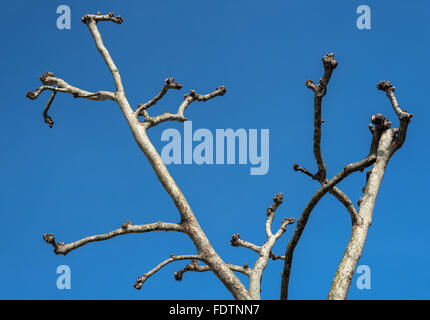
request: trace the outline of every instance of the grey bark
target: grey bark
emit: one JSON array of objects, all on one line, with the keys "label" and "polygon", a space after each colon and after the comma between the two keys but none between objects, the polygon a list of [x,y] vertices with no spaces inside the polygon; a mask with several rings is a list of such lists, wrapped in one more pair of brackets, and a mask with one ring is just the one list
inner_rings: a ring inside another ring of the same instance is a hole
[{"label": "grey bark", "polygon": [[[83,98],[95,101],[111,100],[117,104],[126,120],[137,144],[146,157],[162,185],[174,203],[180,215],[180,223],[157,222],[143,225],[134,225],[129,221],[125,223],[118,229],[104,234],[89,236],[68,244],[56,241],[52,233],[43,234],[44,240],[54,247],[54,253],[64,255],[86,244],[110,239],[117,236],[132,233],[143,233],[155,231],[172,231],[184,233],[191,239],[198,254],[190,255],[173,255],[136,280],[134,287],[139,290],[147,279],[171,262],[182,260],[191,260],[193,261],[175,274],[175,280],[181,280],[184,272],[189,271],[201,272],[212,271],[236,299],[259,299],[261,275],[269,259],[277,260],[283,257],[275,256],[271,250],[275,242],[285,231],[288,224],[293,223],[294,219],[285,219],[281,224],[279,231],[274,235],[270,233],[268,241],[261,247],[256,246],[260,255],[253,270],[246,264],[242,267],[224,262],[212,246],[198,222],[188,202],[168,170],[147,134],[147,130],[166,121],[177,121],[182,122],[186,120],[184,113],[192,102],[204,102],[208,100],[226,94],[226,87],[220,86],[214,91],[205,95],[199,94],[192,90],[185,96],[176,113],[172,114],[167,112],[156,116],[150,116],[148,110],[158,102],[166,94],[169,89],[181,89],[182,85],[171,78],[167,78],[161,91],[152,99],[133,110],[126,97],[119,71],[104,44],[97,26],[98,21],[111,21],[120,25],[124,20],[119,16],[115,17],[111,12],[107,14],[87,14],[81,19],[87,26],[94,40],[97,49],[104,60],[112,75],[116,88],[115,92],[106,91],[90,92],[71,85],[62,79],[54,76],[53,72],[46,72],[40,78],[43,85],[35,90],[27,92],[27,97],[33,100],[45,91],[53,92],[43,112],[44,120],[52,129],[54,122],[48,113],[57,92],[72,94],[76,98]],[[232,271],[243,273],[251,278],[249,291]],[[272,223],[274,213],[273,209],[270,222],[269,227]],[[198,261],[205,262],[203,266],[198,265]],[[144,120],[140,120],[139,116],[143,116]]]},{"label": "grey bark", "polygon": [[[324,74],[316,86],[312,80],[305,81],[306,86],[314,92],[314,139],[313,150],[318,169],[317,173],[313,174],[297,164],[293,165],[294,170],[302,172],[321,183],[321,187],[312,197],[306,206],[297,222],[296,229],[286,248],[284,267],[281,285],[281,299],[287,299],[294,251],[301,237],[311,213],[321,198],[328,192],[334,195],[345,207],[351,216],[352,228],[351,237],[343,258],[338,268],[329,293],[329,299],[346,299],[349,288],[356,265],[362,253],[368,229],[370,225],[375,202],[386,166],[390,158],[404,143],[408,125],[413,115],[400,108],[394,93],[395,88],[387,81],[380,81],[377,86],[378,89],[384,91],[389,99],[395,112],[399,119],[400,124],[398,129],[390,129],[391,123],[381,114],[372,115],[372,123],[369,128],[372,134],[372,139],[369,154],[364,160],[347,166],[337,175],[330,180],[326,179],[326,166],[323,160],[320,144],[321,140],[321,117],[322,99],[327,91],[327,85],[331,78],[332,72],[338,65],[333,53],[323,56]],[[353,172],[358,170],[362,171],[367,167],[373,165],[363,192],[363,198],[359,200],[359,211],[357,211],[351,201],[336,185]]]},{"label": "grey bark", "polygon": [[[148,136],[147,130],[166,121],[185,121],[184,111],[194,102],[202,102],[226,94],[226,87],[220,86],[210,94],[202,95],[192,90],[185,96],[176,113],[167,112],[156,116],[150,116],[149,111],[170,89],[180,90],[183,86],[172,78],[167,78],[161,91],[152,99],[133,110],[126,97],[119,71],[104,44],[97,26],[97,22],[108,21],[120,24],[124,21],[120,16],[114,17],[113,13],[93,15],[87,14],[81,19],[87,26],[94,40],[97,49],[111,72],[116,88],[115,92],[105,91],[90,92],[71,85],[51,72],[44,73],[40,78],[43,86],[27,93],[27,97],[34,100],[45,91],[52,91],[43,113],[44,121],[52,128],[54,123],[48,112],[57,93],[69,93],[75,97],[96,101],[110,100],[117,104],[126,120],[137,144],[146,157],[162,185],[174,203],[180,215],[179,223],[159,222],[141,225],[135,225],[128,221],[118,229],[104,234],[90,236],[68,244],[56,241],[54,235],[50,233],[44,234],[43,239],[54,247],[54,253],[64,255],[86,244],[110,239],[117,236],[132,233],[143,233],[155,231],[173,231],[186,234],[192,241],[198,253],[187,255],[172,255],[138,279],[134,285],[136,289],[140,289],[145,281],[168,264],[182,260],[193,260],[175,274],[175,280],[182,280],[183,274],[188,271],[201,272],[212,271],[236,299],[260,299],[262,275],[270,259],[284,261],[281,288],[281,299],[287,299],[293,255],[312,211],[323,196],[329,192],[343,204],[351,216],[352,226],[351,237],[335,276],[329,294],[329,299],[345,299],[347,294],[356,265],[361,255],[372,218],[374,206],[387,163],[391,157],[404,143],[408,125],[412,115],[399,107],[394,92],[394,87],[387,81],[380,81],[378,88],[386,93],[400,121],[399,129],[390,129],[391,123],[380,114],[373,116],[370,128],[373,136],[369,154],[363,160],[347,165],[336,175],[330,179],[326,178],[327,170],[321,151],[321,115],[322,101],[327,91],[327,86],[338,63],[334,58],[334,53],[323,56],[324,74],[316,85],[312,80],[306,80],[306,86],[314,91],[314,138],[313,149],[318,171],[314,174],[296,164],[293,169],[304,173],[320,183],[320,187],[307,204],[298,220],[295,231],[287,246],[284,256],[275,255],[272,250],[275,243],[285,232],[288,225],[295,222],[295,218],[285,218],[275,234],[271,230],[275,212],[283,200],[280,193],[273,198],[274,203],[267,209],[267,218],[265,226],[267,241],[260,246],[239,238],[239,234],[234,234],[230,243],[234,246],[242,246],[258,253],[258,257],[252,269],[249,265],[239,266],[224,262],[212,246],[198,222],[188,202],[168,170]],[[348,196],[336,186],[351,173],[363,170],[373,164],[357,211]],[[233,272],[240,272],[250,277],[248,290]],[[206,265],[199,265],[198,261],[202,262]]]},{"label": "grey bark", "polygon": [[359,206],[358,215],[360,219],[357,223],[353,224],[350,239],[342,259],[339,265],[331,286],[328,297],[329,300],[341,300],[346,299],[355,269],[363,251],[368,231],[371,224],[376,200],[387,165],[390,159],[393,155],[403,144],[405,140],[409,122],[413,115],[400,108],[394,94],[395,88],[387,81],[381,81],[377,86],[379,90],[385,91],[400,122],[399,128],[390,128],[391,123],[380,114],[373,116],[372,121],[374,125],[370,127],[374,137],[372,149],[374,150],[376,144],[376,160],[372,168],[368,174],[362,197],[359,202]]}]

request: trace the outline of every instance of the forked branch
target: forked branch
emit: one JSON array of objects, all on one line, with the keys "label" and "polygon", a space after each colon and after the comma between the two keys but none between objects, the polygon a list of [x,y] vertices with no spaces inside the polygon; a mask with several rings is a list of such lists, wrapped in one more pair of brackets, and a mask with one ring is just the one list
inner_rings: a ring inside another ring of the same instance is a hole
[{"label": "forked branch", "polygon": [[[174,273],[174,278],[178,281],[182,281],[184,273],[189,272],[204,272],[211,271],[210,267],[206,265],[199,265],[198,260],[193,259],[190,264],[188,264],[183,268]],[[231,264],[227,264],[229,268],[233,271],[238,272],[244,274],[248,276],[250,275],[250,269],[246,263],[242,266]]]},{"label": "forked branch", "polygon": [[377,89],[384,91],[389,99],[392,106],[399,120],[399,127],[393,144],[390,148],[390,153],[392,154],[402,146],[406,138],[407,130],[409,123],[413,116],[413,114],[408,113],[406,110],[402,109],[398,103],[394,93],[395,88],[389,81],[380,81],[377,85]]},{"label": "forked branch", "polygon": [[[236,299],[250,299],[250,295],[242,283],[233,272],[231,265],[225,263],[214,249],[201,228],[190,206],[167,169],[159,154],[147,135],[147,129],[162,122],[170,120],[185,121],[184,113],[187,107],[194,101],[206,101],[215,97],[224,95],[226,91],[225,86],[218,87],[215,91],[205,95],[198,94],[192,90],[184,98],[176,114],[167,113],[153,117],[149,116],[147,109],[157,103],[165,94],[168,89],[180,89],[181,85],[168,78],[163,88],[159,94],[145,104],[139,106],[137,110],[133,111],[125,95],[121,77],[117,67],[105,46],[97,26],[98,22],[109,21],[120,24],[124,21],[120,16],[115,17],[112,12],[106,14],[86,14],[81,21],[86,24],[94,40],[95,44],[111,73],[116,87],[116,92],[102,91],[90,92],[70,85],[62,79],[56,77],[50,71],[42,75],[41,80],[43,85],[34,92],[30,91],[26,96],[31,99],[36,99],[43,91],[48,90],[54,92],[44,111],[44,120],[52,127],[53,121],[47,114],[56,92],[70,93],[75,97],[85,98],[91,100],[112,100],[117,103],[124,115],[139,147],[147,158],[158,178],[176,206],[180,216],[180,224],[174,224],[158,223],[149,225],[135,226],[130,223],[124,224],[121,228],[105,234],[92,236],[67,244],[57,242],[52,234],[44,234],[45,241],[52,245],[56,254],[65,254],[90,242],[106,240],[116,236],[128,233],[140,233],[163,230],[183,232],[192,240],[197,250],[197,255],[216,275]],[[142,114],[145,119],[143,123],[137,118]],[[159,269],[155,268],[150,274],[154,273]],[[176,261],[180,258],[170,258]],[[170,264],[170,260],[163,262]],[[141,280],[146,279],[145,275]]]},{"label": "forked branch", "polygon": [[65,255],[71,251],[89,243],[99,241],[107,240],[117,236],[126,234],[135,233],[144,233],[154,231],[169,231],[184,232],[184,230],[180,224],[174,223],[158,222],[150,224],[138,225],[134,225],[129,221],[125,222],[127,223],[122,224],[120,228],[104,234],[89,236],[74,242],[66,244],[62,242],[57,242],[54,237],[52,233],[48,233],[43,235],[43,239],[54,247],[54,253],[59,254]]},{"label": "forked branch", "polygon": [[179,90],[183,87],[182,86],[179,82],[175,82],[173,78],[167,78],[163,87],[161,91],[154,98],[143,104],[139,104],[137,109],[134,113],[139,116],[144,116],[143,111],[156,104],[160,99],[164,97],[164,96],[170,88],[171,89]]},{"label": "forked branch", "polygon": [[39,87],[34,91],[29,91],[26,96],[28,98],[32,100],[37,99],[39,95],[43,92],[47,90],[52,92],[51,96],[49,99],[43,112],[43,116],[46,123],[52,128],[54,122],[48,114],[48,110],[49,110],[57,92],[67,93],[71,94],[76,98],[84,98],[90,100],[98,101],[109,100],[115,100],[115,94],[111,92],[107,91],[90,92],[70,85],[62,79],[54,76],[54,73],[50,72],[46,72],[39,77],[43,85]]},{"label": "forked branch", "polygon": [[109,53],[104,44],[100,33],[96,24],[100,21],[111,21],[115,23],[120,24],[124,22],[121,16],[114,17],[113,11],[108,13],[104,15],[99,12],[95,15],[91,14],[87,14],[83,16],[82,21],[85,25],[86,24],[95,42],[97,48],[100,54],[103,58],[114,79],[116,90],[119,95],[124,92],[123,86],[120,74],[118,69]]},{"label": "forked branch", "polygon": [[[354,270],[362,251],[373,211],[374,204],[386,166],[390,157],[404,142],[406,135],[407,127],[412,115],[399,107],[394,92],[394,87],[387,81],[382,81],[377,84],[378,89],[385,91],[400,121],[400,129],[390,129],[391,123],[381,114],[372,115],[370,128],[372,139],[369,154],[364,160],[345,166],[343,170],[330,180],[326,180],[326,167],[323,160],[320,147],[321,137],[321,98],[326,94],[326,85],[330,79],[332,71],[337,65],[334,59],[334,55],[330,54],[323,58],[325,73],[317,86],[310,79],[305,82],[306,86],[314,91],[315,95],[314,104],[315,113],[314,118],[314,155],[319,168],[317,173],[313,174],[296,163],[293,167],[295,171],[299,171],[320,182],[321,186],[308,203],[297,223],[296,229],[286,248],[284,268],[281,287],[281,299],[287,299],[291,267],[294,250],[303,232],[312,211],[321,198],[328,192],[334,195],[346,208],[351,215],[352,223],[352,231],[351,238],[332,284],[329,295],[329,299],[345,299],[349,288]],[[336,185],[353,172],[363,169],[372,165],[372,169],[366,176],[366,184],[363,190],[363,197],[358,200],[359,210],[357,211],[351,201]]]},{"label": "forked branch", "polygon": [[201,259],[203,258],[199,255],[177,255],[172,254],[170,257],[159,264],[151,270],[142,276],[138,278],[133,286],[137,289],[141,289],[145,281],[150,277],[160,270],[165,266],[172,262],[180,260],[194,260]]},{"label": "forked branch", "polygon": [[174,82],[173,78],[168,78],[161,92],[155,97],[148,102],[144,104],[140,104],[137,109],[134,113],[137,117],[143,115],[144,119],[145,130],[167,121],[174,121],[183,122],[187,120],[184,114],[185,111],[192,102],[196,101],[201,102],[205,102],[215,97],[219,96],[223,96],[226,92],[226,88],[223,86],[218,87],[215,91],[205,95],[198,94],[192,89],[189,94],[184,95],[184,99],[179,107],[177,112],[173,114],[168,112],[152,117],[149,114],[147,110],[150,106],[155,105],[157,101],[161,99],[167,91],[169,89],[179,89],[183,87],[178,83]]},{"label": "forked branch", "polygon": [[267,265],[269,258],[276,260],[283,260],[285,257],[275,255],[272,250],[275,243],[285,232],[288,225],[295,222],[295,218],[285,218],[281,223],[281,225],[274,235],[272,232],[271,228],[276,210],[283,202],[282,192],[274,196],[273,201],[274,203],[267,208],[267,218],[265,226],[265,230],[268,239],[261,247],[247,241],[241,239],[238,233],[234,234],[230,243],[234,246],[242,246],[260,254],[252,269],[250,269],[250,274],[249,291],[252,299],[260,299],[261,283],[262,275]]},{"label": "forked branch", "polygon": [[[178,271],[174,273],[174,277],[176,281],[181,281],[184,273],[189,271],[196,272],[200,272],[213,271],[210,267],[206,265],[199,265],[199,260],[203,260],[203,257],[199,255],[176,255],[172,254],[169,258],[165,260],[149,271],[137,279],[133,285],[135,288],[140,290],[147,279],[149,278],[164,267],[172,262],[182,260],[191,260],[191,263],[186,265],[185,267]],[[249,268],[246,266],[241,267],[241,266],[231,264],[227,264],[229,268],[233,271],[239,272],[249,276]]]},{"label": "forked branch", "polygon": [[373,164],[376,160],[376,155],[372,154],[360,161],[346,165],[340,172],[321,186],[314,194],[307,204],[297,222],[293,236],[289,242],[286,249],[284,268],[282,275],[281,292],[281,299],[287,299],[288,295],[288,289],[291,270],[292,262],[294,251],[301,237],[311,213],[322,197],[331,189],[352,173],[358,171],[362,171]]},{"label": "forked branch", "polygon": [[366,176],[366,184],[363,190],[363,195],[359,202],[359,209],[358,214],[362,223],[353,226],[350,239],[342,259],[335,274],[327,299],[337,300],[346,299],[355,269],[360,258],[364,247],[368,231],[372,221],[374,207],[387,164],[392,156],[403,144],[405,140],[409,122],[413,115],[400,108],[394,94],[394,88],[389,81],[382,81],[378,83],[377,88],[385,92],[400,122],[399,128],[391,128],[391,123],[381,114],[374,115],[371,120],[372,124],[370,127],[373,137],[371,150],[375,150],[377,158],[372,168]]}]

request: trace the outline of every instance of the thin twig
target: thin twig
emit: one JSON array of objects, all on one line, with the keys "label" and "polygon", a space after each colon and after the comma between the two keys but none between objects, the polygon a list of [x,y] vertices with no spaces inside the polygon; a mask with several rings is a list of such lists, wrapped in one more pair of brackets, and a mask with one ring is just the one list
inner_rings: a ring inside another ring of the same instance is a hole
[{"label": "thin twig", "polygon": [[184,100],[179,107],[177,113],[174,114],[167,112],[157,116],[151,117],[146,109],[149,108],[145,105],[141,105],[134,114],[142,114],[144,117],[144,125],[146,129],[148,129],[166,121],[176,121],[183,122],[187,120],[184,115],[185,111],[192,102],[196,101],[201,102],[205,102],[213,98],[218,96],[222,96],[226,93],[226,89],[224,86],[220,86],[214,91],[208,94],[204,95],[198,94],[192,89],[189,94],[184,95]]},{"label": "thin twig", "polygon": [[[203,272],[212,271],[210,267],[207,265],[202,265],[204,266],[199,265],[198,261],[196,260],[191,260],[193,261],[189,264],[188,264],[183,268],[174,273],[174,278],[178,281],[182,281],[184,273],[189,271],[194,272]],[[250,275],[250,269],[246,263],[244,266],[242,266],[231,264],[227,264],[227,265],[232,271],[239,272],[248,276]]]},{"label": "thin twig", "polygon": [[56,242],[54,237],[52,233],[47,233],[43,235],[43,239],[54,247],[54,253],[59,254],[65,255],[71,251],[76,249],[91,242],[107,240],[117,236],[132,233],[144,233],[154,231],[168,231],[185,232],[182,226],[176,223],[156,222],[156,223],[140,225],[134,225],[128,221],[119,228],[115,230],[108,233],[90,236],[84,238],[80,240],[67,244],[60,242]]},{"label": "thin twig", "polygon": [[172,262],[180,260],[198,260],[202,259],[201,255],[173,255],[173,253],[170,257],[159,264],[151,270],[143,275],[143,276],[139,277],[133,285],[136,289],[141,289],[143,285],[144,282],[150,277],[163,268],[163,267]]}]

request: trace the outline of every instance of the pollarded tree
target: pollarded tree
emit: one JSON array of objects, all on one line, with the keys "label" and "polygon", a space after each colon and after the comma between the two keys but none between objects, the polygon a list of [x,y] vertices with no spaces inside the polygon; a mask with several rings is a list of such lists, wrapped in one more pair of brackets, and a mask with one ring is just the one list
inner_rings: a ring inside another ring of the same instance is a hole
[{"label": "pollarded tree", "polygon": [[[155,116],[150,116],[149,111],[170,89],[180,90],[183,86],[172,78],[167,78],[161,90],[155,97],[133,109],[127,100],[119,71],[104,44],[97,26],[98,22],[110,21],[119,24],[123,22],[122,16],[115,17],[113,13],[99,14],[85,14],[81,21],[86,24],[94,40],[95,44],[111,73],[116,87],[115,92],[107,91],[90,92],[71,85],[51,72],[44,73],[40,78],[42,85],[34,91],[28,91],[27,97],[34,100],[44,91],[50,91],[51,95],[43,112],[44,121],[52,128],[54,122],[48,113],[57,92],[72,94],[76,98],[83,98],[95,101],[109,100],[117,103],[126,119],[137,144],[148,160],[162,185],[173,201],[180,216],[180,221],[176,223],[160,221],[142,225],[135,225],[128,221],[122,224],[120,228],[105,234],[89,236],[71,243],[57,242],[51,233],[43,235],[44,240],[53,246],[55,253],[64,255],[82,246],[95,241],[102,241],[121,235],[132,233],[144,233],[154,231],[173,231],[186,234],[193,242],[197,253],[186,255],[173,255],[137,279],[134,285],[135,289],[140,289],[146,280],[169,263],[180,260],[192,260],[186,266],[175,273],[175,280],[181,280],[184,273],[188,271],[200,272],[211,271],[217,276],[236,299],[260,299],[260,291],[262,274],[270,259],[284,261],[284,270],[282,274],[281,299],[287,299],[290,274],[292,264],[293,254],[312,211],[321,198],[327,193],[334,195],[346,208],[351,215],[352,227],[351,237],[343,258],[340,263],[329,292],[329,299],[345,299],[349,288],[356,265],[361,255],[372,216],[375,201],[386,166],[391,157],[404,143],[409,122],[412,115],[400,108],[394,94],[394,87],[387,81],[381,81],[376,87],[386,93],[400,122],[399,128],[390,128],[391,123],[380,114],[372,115],[370,128],[372,139],[369,153],[363,160],[346,165],[339,173],[330,179],[326,178],[326,166],[323,159],[320,146],[321,138],[321,104],[333,71],[338,65],[333,54],[326,54],[322,60],[326,72],[316,85],[311,79],[304,82],[314,93],[314,136],[313,149],[318,168],[317,173],[313,174],[295,163],[294,170],[303,172],[322,185],[309,201],[297,222],[296,228],[283,256],[276,255],[272,250],[275,243],[285,232],[288,225],[295,222],[295,218],[285,218],[276,232],[272,233],[272,224],[276,210],[283,202],[282,194],[274,195],[273,204],[268,207],[265,228],[267,240],[260,246],[239,238],[239,233],[233,235],[230,243],[234,246],[242,246],[258,253],[258,257],[253,267],[246,264],[242,266],[226,263],[215,250],[199,224],[196,217],[182,192],[173,179],[147,134],[148,129],[168,121],[186,122],[184,111],[194,102],[203,102],[226,93],[226,88],[222,85],[209,94],[199,94],[192,90],[185,95],[176,113],[165,113]],[[363,197],[358,200],[358,211],[349,198],[336,185],[354,171],[361,171],[372,166],[366,176],[366,184],[363,190]],[[243,273],[249,277],[248,290],[233,272]]]}]

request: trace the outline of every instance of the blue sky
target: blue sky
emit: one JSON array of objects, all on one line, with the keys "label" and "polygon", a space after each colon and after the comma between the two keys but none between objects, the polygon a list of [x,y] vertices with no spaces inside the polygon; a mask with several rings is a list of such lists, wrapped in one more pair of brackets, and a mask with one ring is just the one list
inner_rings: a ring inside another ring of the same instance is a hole
[{"label": "blue sky", "polygon": [[[385,95],[375,88],[379,80],[388,79],[397,87],[396,94],[401,105],[414,115],[405,145],[390,160],[379,194],[365,249],[359,264],[371,267],[371,290],[358,290],[353,279],[349,299],[429,299],[430,278],[428,192],[429,171],[427,85],[429,70],[430,4],[426,1],[216,1],[67,1],[9,1],[2,5],[1,102],[0,212],[2,223],[0,235],[0,299],[229,299],[233,298],[211,273],[186,273],[182,282],[175,282],[172,274],[185,263],[173,263],[148,280],[140,292],[131,287],[137,278],[172,254],[190,254],[195,252],[190,240],[181,234],[159,233],[127,235],[82,247],[66,256],[56,256],[42,238],[42,233],[53,232],[58,241],[71,242],[86,236],[114,230],[127,220],[137,224],[178,220],[178,214],[134,140],[117,106],[112,103],[77,100],[69,95],[57,95],[51,113],[55,123],[53,130],[43,122],[42,111],[49,94],[43,94],[36,102],[25,99],[26,92],[40,85],[38,75],[50,70],[71,84],[92,91],[114,89],[113,81],[86,28],[80,21],[82,14],[113,11],[126,21],[120,26],[110,23],[99,24],[105,43],[121,72],[127,96],[133,107],[151,98],[160,90],[165,78],[172,76],[185,87],[179,92],[170,92],[153,110],[175,111],[187,89],[205,93],[224,83],[228,94],[203,104],[192,104],[186,113],[194,129],[270,129],[270,170],[265,176],[250,176],[249,165],[170,165],[169,170],[184,193],[214,247],[227,262],[254,264],[256,253],[228,245],[232,234],[239,232],[242,238],[260,244],[264,241],[265,211],[275,193],[283,192],[285,201],[278,211],[274,226],[278,226],[283,217],[297,217],[319,185],[291,168],[297,162],[314,172],[316,166],[312,155],[313,94],[303,85],[306,79],[319,80],[323,71],[321,59],[326,52],[334,52],[340,66],[335,70],[324,101],[322,151],[331,177],[346,164],[361,159],[367,154],[371,138],[367,127],[372,114],[381,112],[397,125],[396,117]],[[316,207],[295,253],[290,288],[290,299],[325,299],[350,235],[349,213],[329,194]],[[262,299],[279,299],[282,262],[269,262],[263,277]],[[364,174],[355,173],[340,185],[355,203],[365,182]],[[358,30],[356,8],[362,4],[368,4],[372,11],[372,30]],[[58,30],[56,8],[62,4],[70,5],[72,15],[71,30]],[[56,268],[63,264],[71,266],[72,290],[58,290]],[[165,143],[159,138],[165,128],[183,129],[181,124],[167,123],[150,130],[150,137],[160,152]],[[294,229],[290,227],[275,247],[275,253],[281,254]]]}]

